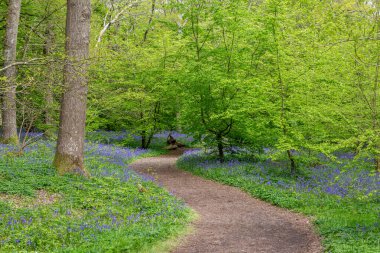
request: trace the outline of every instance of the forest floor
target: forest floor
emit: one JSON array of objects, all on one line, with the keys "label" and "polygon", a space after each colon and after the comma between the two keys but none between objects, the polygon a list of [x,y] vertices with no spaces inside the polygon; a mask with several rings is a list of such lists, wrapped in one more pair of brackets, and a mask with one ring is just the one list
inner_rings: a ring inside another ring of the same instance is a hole
[{"label": "forest floor", "polygon": [[253,253],[257,252],[308,253],[322,252],[320,241],[313,229],[311,223],[306,217],[272,205],[252,197],[238,189],[198,177],[176,168],[176,161],[183,151],[177,150],[163,156],[141,159],[130,165],[133,169],[139,172],[151,175],[160,183],[176,196],[181,198],[201,216],[193,223],[194,231],[183,239],[181,243],[173,252],[177,253],[202,252],[226,252],[230,253],[245,252]]}]

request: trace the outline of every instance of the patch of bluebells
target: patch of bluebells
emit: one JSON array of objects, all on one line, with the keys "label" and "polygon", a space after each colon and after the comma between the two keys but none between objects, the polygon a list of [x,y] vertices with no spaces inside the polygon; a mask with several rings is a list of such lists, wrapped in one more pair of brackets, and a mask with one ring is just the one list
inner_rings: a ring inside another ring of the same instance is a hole
[{"label": "patch of bluebells", "polygon": [[[35,207],[27,212],[18,212],[17,208],[11,212],[0,210],[0,251],[7,249],[22,249],[44,251],[42,247],[53,248],[59,248],[61,244],[63,249],[70,245],[80,245],[87,242],[94,244],[98,242],[103,234],[124,230],[126,236],[131,235],[135,241],[137,232],[141,231],[150,226],[159,227],[171,226],[180,222],[183,218],[186,207],[183,202],[178,200],[149,183],[149,193],[143,195],[138,193],[135,183],[143,181],[148,182],[154,181],[153,177],[139,175],[127,166],[132,160],[151,151],[148,150],[127,148],[110,145],[86,143],[85,149],[86,157],[86,165],[95,181],[87,182],[77,178],[65,177],[58,180],[61,181],[67,180],[67,189],[60,193],[65,197],[65,191],[70,191],[69,198],[64,198],[59,202],[49,205]],[[38,180],[38,176],[50,176],[51,180],[55,180],[55,170],[51,167],[55,146],[52,142],[42,140],[27,148],[24,156],[14,158],[8,154],[16,149],[10,145],[0,145],[0,172],[4,169],[12,175],[26,177],[30,176],[30,171],[37,171],[33,180]],[[95,179],[109,177],[114,178],[103,182]],[[17,163],[7,163],[15,159],[21,161]],[[76,199],[81,199],[79,206],[75,203]],[[14,174],[15,169],[16,165],[18,174]],[[85,199],[94,195],[94,199]],[[109,194],[104,195],[104,191],[109,191]],[[108,196],[104,200],[101,196]],[[113,192],[118,192],[114,197]],[[11,159],[2,159],[7,157]]]},{"label": "patch of bluebells", "polygon": [[[182,202],[173,199],[168,200],[164,195],[150,198],[148,206],[162,207],[153,212],[148,209],[136,211],[148,205],[142,203],[142,199],[134,198],[134,201],[114,202],[112,207],[106,213],[104,208],[94,208],[84,212],[73,214],[71,210],[60,210],[50,208],[50,212],[46,210],[39,214],[35,213],[28,217],[18,217],[11,214],[1,214],[0,223],[0,231],[2,231],[2,237],[0,241],[0,250],[15,244],[23,249],[35,250],[38,249],[36,241],[41,245],[41,239],[37,239],[36,235],[40,234],[39,230],[43,227],[48,227],[52,230],[51,235],[58,235],[51,238],[56,245],[65,244],[90,242],[96,243],[103,234],[112,231],[119,231],[122,229],[129,229],[133,232],[133,225],[146,224],[158,224],[163,225],[172,223],[172,219],[178,219],[179,217],[177,213],[186,208]],[[131,209],[137,210],[131,213]],[[24,233],[19,231],[28,231]]]},{"label": "patch of bluebells", "polygon": [[134,148],[130,148],[120,147],[113,145],[96,144],[92,144],[88,143],[85,147],[86,155],[89,157],[103,157],[107,158],[109,162],[117,165],[124,166],[130,162],[131,160],[144,154],[146,154],[151,151],[147,149]]},{"label": "patch of bluebells", "polygon": [[301,193],[311,193],[317,195],[325,194],[338,196],[342,198],[359,198],[364,196],[380,198],[380,173],[372,172],[355,167],[351,168],[347,168],[342,164],[338,164],[334,167],[326,166],[316,166],[307,170],[307,175],[300,175],[295,178],[289,177],[289,170],[286,165],[273,163],[270,159],[262,162],[257,162],[232,159],[228,160],[224,163],[220,163],[217,159],[211,159],[199,150],[189,150],[183,156],[180,162],[186,164],[191,164],[191,167],[206,171],[218,169],[218,173],[224,173],[229,176],[236,176],[241,177],[259,184],[271,185],[281,189],[285,189]]},{"label": "patch of bluebells", "polygon": [[376,173],[366,170],[362,170],[356,167],[350,168],[339,168],[338,164],[335,168],[327,166],[320,166],[317,168],[312,168],[310,177],[308,179],[300,178],[306,183],[303,185],[296,185],[302,190],[312,191],[318,194],[322,192],[327,194],[341,196],[339,197],[355,198],[363,196],[369,196],[380,197],[380,173]]},{"label": "patch of bluebells", "polygon": [[93,176],[111,177],[115,177],[125,182],[133,178],[135,179],[139,178],[145,181],[154,181],[150,177],[143,175],[139,175],[131,169],[129,167],[129,163],[134,159],[150,152],[148,149],[132,148],[121,147],[113,145],[98,144],[92,143],[87,143],[85,147],[86,155],[87,159],[90,160],[94,159],[98,160],[102,160],[102,165],[89,163],[89,168]]},{"label": "patch of bluebells", "polygon": [[335,157],[336,155],[337,159],[342,160],[344,159],[349,160],[353,160],[355,157],[356,156],[354,152],[335,152],[334,155]]},{"label": "patch of bluebells", "polygon": [[10,145],[4,144],[0,144],[0,155],[4,155],[10,152],[14,152],[18,150],[17,147]]},{"label": "patch of bluebells", "polygon": [[41,132],[31,132],[27,133],[24,131],[22,131],[20,136],[21,138],[19,139],[23,140],[26,136],[27,139],[34,139],[41,138],[45,135]]},{"label": "patch of bluebells", "polygon": [[[25,129],[21,129],[21,133],[19,128],[18,130],[17,128],[17,135],[21,140],[25,138],[25,137],[30,138],[38,138],[43,137],[44,134],[42,132],[34,131],[36,132],[31,131],[27,133]],[[0,128],[0,135],[2,135],[2,132]]]},{"label": "patch of bluebells", "polygon": [[[47,140],[44,138],[44,134],[41,132],[28,132],[30,133],[26,134],[25,130],[21,131],[21,135],[19,136],[19,131],[18,134],[19,138],[21,143],[26,136],[26,143],[32,139],[36,142],[34,142],[30,145],[27,146],[24,150],[24,152],[35,151],[39,148],[39,147],[44,146],[47,148],[52,149],[55,147],[52,142]],[[0,155],[5,154],[9,152],[14,152],[19,150],[19,147],[13,145],[1,144],[0,145]],[[39,143],[44,145],[39,145],[35,145]]]},{"label": "patch of bluebells", "polygon": [[86,140],[93,142],[110,144],[111,143],[118,143],[129,137],[129,133],[125,131],[111,131],[98,130],[91,132],[87,133]]},{"label": "patch of bluebells", "polygon": [[[104,163],[101,165],[96,164],[98,163],[93,164],[89,162],[87,166],[93,176],[113,176],[119,178],[124,181],[127,181],[131,178],[140,178],[144,181],[152,181],[152,178],[148,178],[147,176],[139,175],[129,168],[128,164],[134,159],[150,152],[150,150],[146,149],[121,147],[114,145],[110,145],[88,142],[85,146],[85,158],[90,161],[96,159],[100,160]],[[24,151],[26,153],[24,154],[39,153],[39,155],[28,155],[28,159],[24,159],[23,163],[25,166],[30,165],[31,167],[38,167],[43,164],[51,164],[52,160],[47,160],[44,158],[48,157],[51,159],[55,150],[55,145],[53,142],[45,140],[39,140],[38,142],[26,147]],[[0,144],[0,156],[7,157],[12,157],[12,153],[17,152],[19,148],[11,145]],[[39,136],[39,133],[35,134]]]},{"label": "patch of bluebells", "polygon": [[243,154],[247,155],[252,154],[252,150],[249,149],[245,147],[231,146],[229,146],[225,148],[225,152],[226,154],[230,154],[234,155],[237,154],[241,155]]}]

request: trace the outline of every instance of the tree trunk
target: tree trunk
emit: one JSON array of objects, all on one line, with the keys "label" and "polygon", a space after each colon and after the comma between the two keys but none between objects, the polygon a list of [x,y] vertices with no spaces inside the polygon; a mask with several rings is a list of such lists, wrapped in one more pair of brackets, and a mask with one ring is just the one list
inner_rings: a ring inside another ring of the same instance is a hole
[{"label": "tree trunk", "polygon": [[[2,109],[3,130],[3,134],[2,138],[4,143],[9,143],[18,144],[16,114],[16,65],[11,67],[7,68],[4,72],[6,78],[5,85],[6,85],[5,90],[3,94]],[[9,0],[8,5],[8,14],[6,24],[6,30],[4,48],[4,67],[13,64],[16,60],[17,40],[21,6],[21,0]]]},{"label": "tree trunk", "polygon": [[144,130],[142,131],[141,132],[141,147],[142,149],[146,149],[146,131]]},{"label": "tree trunk", "polygon": [[91,4],[90,0],[67,0],[66,38],[66,63],[64,69],[64,91],[61,104],[60,121],[56,153],[54,161],[54,165],[60,174],[73,173],[90,176],[84,167],[84,149],[85,127],[88,81],[87,75],[89,50],[90,29]]},{"label": "tree trunk", "polygon": [[378,156],[375,158],[375,163],[376,171],[379,172],[380,172],[380,155],[376,155]]},{"label": "tree trunk", "polygon": [[45,100],[46,104],[45,113],[45,124],[46,126],[45,133],[44,133],[46,137],[50,138],[54,137],[55,133],[54,129],[55,127],[53,114],[54,106],[54,99],[52,87],[49,85],[51,85],[50,81],[47,87],[46,86]]},{"label": "tree trunk", "polygon": [[216,137],[217,141],[218,155],[218,156],[221,163],[224,163],[225,159],[224,154],[224,147],[222,139],[222,136],[218,136]]},{"label": "tree trunk", "polygon": [[290,163],[291,174],[294,175],[296,174],[296,165],[293,155],[292,155],[290,150],[287,150],[287,153]]},{"label": "tree trunk", "polygon": [[146,145],[146,149],[148,149],[149,148],[151,143],[154,136],[154,132],[151,132],[148,137],[148,139]]},{"label": "tree trunk", "polygon": [[147,28],[144,33],[143,42],[144,43],[147,39],[148,34],[150,29],[151,29],[151,25],[153,20],[154,14],[156,7],[155,9],[156,4],[156,0],[152,0],[151,10],[151,14],[148,21],[148,24]]},{"label": "tree trunk", "polygon": [[[54,96],[53,92],[54,76],[53,77],[54,70],[53,65],[49,64],[47,67],[46,79],[45,100],[46,105],[45,106],[45,126],[46,124],[45,135],[46,137],[50,138],[54,137],[54,119],[53,115],[54,107]],[[44,55],[47,57],[51,55],[53,48],[54,39],[53,26],[51,23],[49,23],[45,32],[46,38],[44,48]]]},{"label": "tree trunk", "polygon": [[[1,130],[3,124],[2,121],[3,123],[2,118],[2,111],[0,108],[0,128]],[[0,95],[0,106],[2,103],[2,99]]]}]

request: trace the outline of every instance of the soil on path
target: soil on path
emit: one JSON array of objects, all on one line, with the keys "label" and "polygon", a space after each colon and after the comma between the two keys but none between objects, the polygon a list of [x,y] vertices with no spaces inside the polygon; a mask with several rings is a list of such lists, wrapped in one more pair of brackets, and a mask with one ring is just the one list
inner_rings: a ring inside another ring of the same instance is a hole
[{"label": "soil on path", "polygon": [[235,253],[239,252],[256,253],[318,253],[322,251],[319,239],[313,231],[311,224],[306,217],[271,205],[265,202],[256,199],[236,188],[224,185],[195,176],[187,172],[179,170],[175,166],[177,158],[181,155],[182,151],[174,151],[169,154],[158,157],[141,159],[131,165],[136,171],[154,176],[165,187],[174,194],[182,199],[199,214],[199,218],[194,223],[195,230],[192,234],[188,235],[173,253]]}]

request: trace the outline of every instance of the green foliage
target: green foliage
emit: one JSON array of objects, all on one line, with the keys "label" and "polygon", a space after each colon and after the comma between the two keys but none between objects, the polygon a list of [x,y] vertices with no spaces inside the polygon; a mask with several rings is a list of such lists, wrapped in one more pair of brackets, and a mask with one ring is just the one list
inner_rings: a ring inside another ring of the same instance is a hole
[{"label": "green foliage", "polygon": [[[51,165],[53,155],[52,148],[47,142],[31,149],[22,157],[10,157],[3,153],[4,145],[1,150],[0,171],[1,184],[0,189],[0,252],[12,252],[22,250],[44,252],[96,252],[110,250],[117,252],[123,251],[138,252],[143,248],[150,248],[156,243],[166,239],[182,230],[189,219],[189,210],[183,204],[153,182],[145,181],[133,171],[126,169],[126,164],[137,157],[116,157],[124,151],[105,146],[94,146],[87,150],[86,166],[92,175],[91,179],[85,179],[75,175],[59,176]],[[138,189],[137,184],[142,184],[147,191],[142,193]],[[105,148],[104,154],[100,155],[101,148]]]},{"label": "green foliage", "polygon": [[[334,160],[334,153],[341,151],[354,152],[359,166],[363,158],[373,162],[364,169],[380,168],[379,79],[380,68],[379,5],[378,1],[363,1],[267,0],[253,1],[233,0],[139,1],[127,7],[129,1],[94,0],[92,4],[92,20],[90,74],[87,119],[87,131],[99,130],[128,131],[116,137],[90,134],[96,141],[136,147],[161,147],[165,138],[154,136],[164,130],[185,132],[194,136],[198,142],[210,149],[217,149],[222,161],[225,152],[232,146],[258,151],[269,148],[271,159],[299,167],[298,175],[305,173],[303,165],[321,163],[318,155],[322,154]],[[41,130],[53,137],[58,121],[59,98],[62,92],[62,69],[64,58],[65,1],[22,1],[22,7],[17,56],[18,62],[41,57],[34,65],[18,65],[17,91],[18,127],[31,125],[34,130]],[[7,183],[0,186],[2,190],[32,197],[37,188],[52,185],[51,175],[44,176],[32,169],[26,174],[31,180],[26,183],[20,174]],[[247,190],[263,198],[290,208],[302,208],[299,197],[283,192],[278,193],[269,186],[251,186],[247,183]],[[0,1],[0,38],[4,37],[7,2]],[[53,36],[51,52],[45,52],[50,31]],[[6,155],[2,163],[24,159]],[[222,173],[215,176],[218,180],[234,180]],[[0,204],[0,210],[8,210],[9,204]],[[346,230],[339,225],[334,234]],[[329,229],[334,230],[332,221],[327,221]],[[347,248],[342,244],[339,249],[344,252]],[[15,164],[23,169],[27,164]],[[307,157],[294,155],[308,153]],[[189,144],[186,136],[182,142]],[[0,64],[4,55],[0,54]]]},{"label": "green foliage", "polygon": [[[93,1],[90,85],[87,118],[87,130],[126,130],[142,137],[141,146],[148,147],[154,134],[163,130],[176,130],[189,132],[199,140],[206,136],[204,144],[210,147],[225,147],[231,144],[245,145],[250,148],[276,147],[280,154],[289,151],[307,149],[328,154],[343,148],[355,149],[358,154],[371,152],[373,156],[379,156],[378,123],[378,55],[379,44],[377,39],[379,26],[378,4],[366,1],[280,1],[276,0],[254,1],[206,1],[202,0],[176,1],[145,1],[125,7],[126,1],[98,1]],[[33,127],[46,131],[52,135],[56,129],[62,78],[65,1],[39,1],[23,2],[19,33],[18,60],[25,60],[37,57],[45,58],[48,64],[19,66],[18,125],[33,118]],[[50,53],[45,52],[49,30],[54,36]],[[47,90],[53,93],[53,104],[46,100]],[[1,3],[0,13],[6,13],[6,4]],[[54,119],[48,124],[45,120],[48,114]],[[0,26],[6,21],[0,19]]]}]

